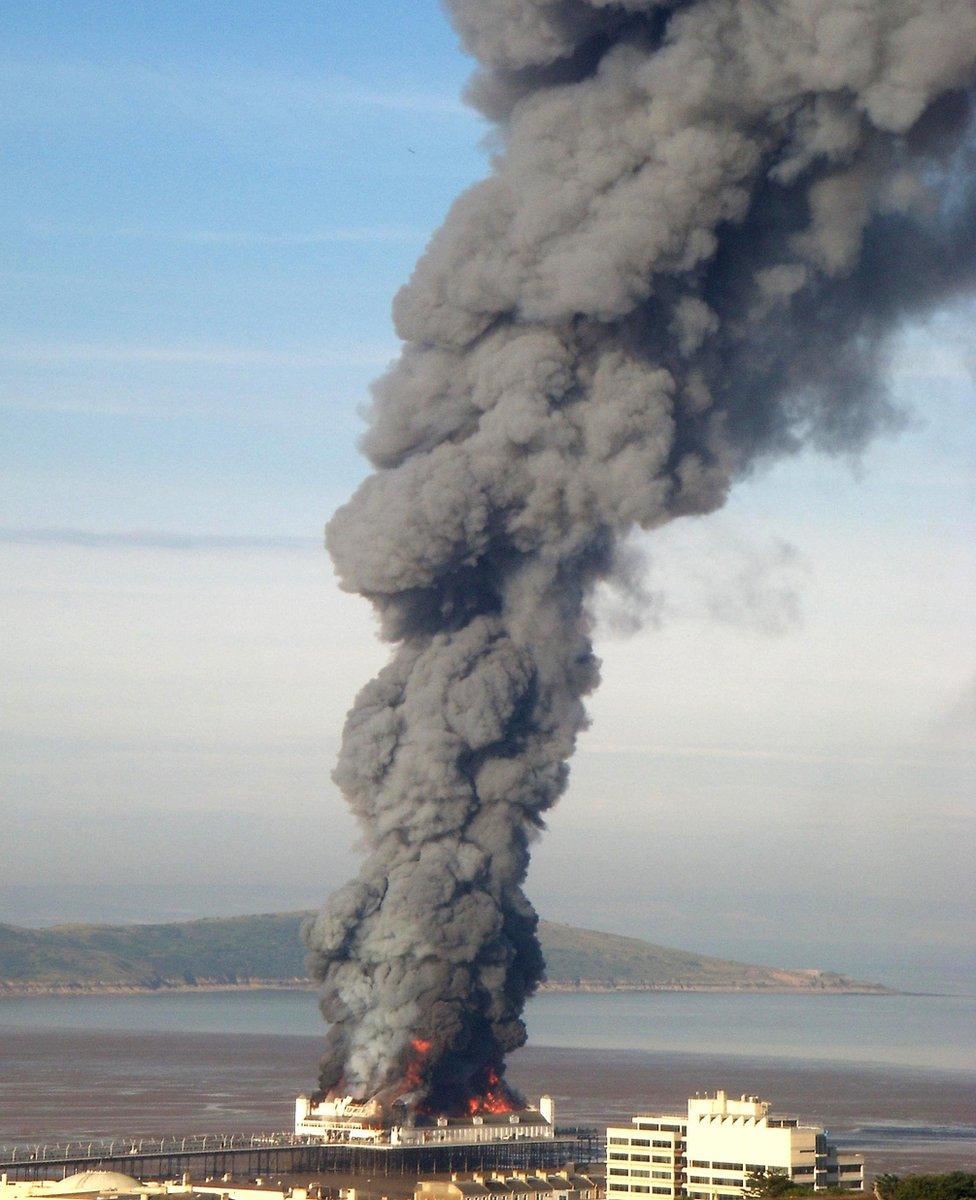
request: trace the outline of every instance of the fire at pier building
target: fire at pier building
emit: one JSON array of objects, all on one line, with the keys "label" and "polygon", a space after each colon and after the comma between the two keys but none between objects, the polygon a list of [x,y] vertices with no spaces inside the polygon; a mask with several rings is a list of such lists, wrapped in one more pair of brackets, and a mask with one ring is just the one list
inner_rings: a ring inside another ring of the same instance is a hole
[{"label": "fire at pier building", "polygon": [[864,1164],[862,1155],[841,1154],[827,1142],[823,1127],[800,1125],[796,1118],[770,1116],[770,1102],[752,1095],[730,1100],[722,1090],[715,1095],[689,1099],[687,1114],[640,1114],[632,1118],[631,1126],[607,1128],[607,1200],[624,1200],[687,1197],[691,1200],[731,1200],[744,1194],[749,1176],[758,1173],[782,1173],[801,1186],[862,1191],[864,1186]]},{"label": "fire at pier building", "polygon": [[554,1105],[551,1097],[543,1095],[538,1106],[500,1112],[482,1112],[465,1116],[432,1116],[399,1110],[395,1104],[389,1114],[377,1100],[361,1102],[349,1097],[318,1100],[303,1094],[296,1099],[295,1132],[327,1143],[378,1148],[441,1146],[475,1146],[493,1143],[546,1142],[555,1138]]}]

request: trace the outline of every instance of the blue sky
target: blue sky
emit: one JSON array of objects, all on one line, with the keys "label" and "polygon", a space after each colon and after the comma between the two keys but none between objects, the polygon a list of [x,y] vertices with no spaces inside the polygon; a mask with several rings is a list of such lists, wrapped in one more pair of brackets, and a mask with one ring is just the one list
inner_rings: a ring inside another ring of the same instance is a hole
[{"label": "blue sky", "polygon": [[[488,169],[487,127],[458,100],[470,66],[434,0],[307,3],[6,3],[3,7],[0,114],[5,166],[0,334],[0,626],[5,628],[1,789],[8,830],[0,920],[137,919],[313,904],[350,872],[355,831],[328,777],[344,709],[382,657],[365,605],[338,592],[319,544],[323,523],[365,470],[355,448],[369,383],[396,352],[389,303],[456,193]],[[974,921],[970,891],[976,702],[972,310],[964,308],[902,333],[892,346],[889,386],[912,414],[902,435],[877,442],[858,464],[802,455],[744,483],[724,512],[645,539],[650,586],[662,599],[639,635],[620,637],[606,596],[597,644],[606,666],[568,792],[537,852],[529,889],[546,915],[742,958],[972,986]]]},{"label": "blue sky", "polygon": [[[457,98],[467,68],[435,4],[413,7],[406,41],[395,33],[405,20],[402,5],[325,4],[26,4],[5,6],[2,93],[6,185],[2,197],[5,295],[0,352],[6,445],[15,462],[5,507],[9,522],[236,529],[283,533],[318,528],[322,510],[348,489],[361,469],[355,457],[356,410],[368,382],[396,352],[388,303],[455,193],[484,170],[480,123]],[[240,497],[251,490],[262,496],[242,510]],[[280,490],[283,505],[264,502],[270,488]],[[151,491],[140,486],[149,472],[160,480]]]}]

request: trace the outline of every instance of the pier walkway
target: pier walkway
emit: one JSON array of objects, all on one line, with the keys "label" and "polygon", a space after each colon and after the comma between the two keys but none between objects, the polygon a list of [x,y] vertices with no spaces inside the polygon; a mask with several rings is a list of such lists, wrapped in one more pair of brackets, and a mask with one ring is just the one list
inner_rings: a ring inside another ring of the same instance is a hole
[{"label": "pier walkway", "polygon": [[541,1141],[525,1140],[462,1145],[381,1147],[329,1144],[290,1132],[213,1134],[194,1136],[154,1138],[126,1138],[0,1147],[0,1170],[11,1180],[55,1179],[86,1170],[112,1170],[144,1180],[178,1179],[185,1173],[196,1181],[228,1174],[238,1178],[273,1177],[296,1174],[365,1173],[372,1175],[425,1175],[451,1171],[558,1168],[568,1162],[580,1164],[602,1159],[602,1138],[596,1129],[558,1129],[555,1137]]}]

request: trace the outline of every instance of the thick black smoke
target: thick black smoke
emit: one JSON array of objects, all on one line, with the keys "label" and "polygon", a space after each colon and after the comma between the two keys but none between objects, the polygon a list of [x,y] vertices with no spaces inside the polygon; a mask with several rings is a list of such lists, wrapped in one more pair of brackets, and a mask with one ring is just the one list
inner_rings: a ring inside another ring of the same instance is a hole
[{"label": "thick black smoke", "polygon": [[491,176],[460,197],[394,304],[404,354],[377,386],[365,447],[376,469],[328,526],[328,544],[344,587],[370,598],[395,649],[390,664],[362,691],[348,717],[336,779],[364,827],[368,855],[357,878],[334,895],[306,934],[329,1028],[321,1089],[447,1111],[478,1102],[525,1035],[522,1006],[543,975],[534,911],[522,891],[532,839],[567,782],[567,763],[586,718],[582,699],[598,682],[587,604],[596,582],[613,574],[626,533],[721,507],[731,483],[759,460],[811,442],[832,451],[858,446],[893,418],[878,378],[886,334],[972,285],[976,260],[970,105],[976,73],[976,5],[970,0],[451,0],[448,6],[465,44],[482,62],[469,95],[498,124],[501,149]]}]

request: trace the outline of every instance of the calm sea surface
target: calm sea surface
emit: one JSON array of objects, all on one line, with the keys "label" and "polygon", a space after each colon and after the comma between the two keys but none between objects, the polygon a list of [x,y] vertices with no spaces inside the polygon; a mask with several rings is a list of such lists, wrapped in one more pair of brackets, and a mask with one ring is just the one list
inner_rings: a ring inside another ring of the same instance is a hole
[{"label": "calm sea surface", "polygon": [[[955,996],[870,996],[639,993],[604,994],[547,993],[531,1001],[527,1014],[531,1043],[538,1046],[700,1053],[850,1063],[868,1063],[976,1072],[976,998]],[[0,999],[0,1029],[32,1029],[317,1035],[324,1030],[314,994],[307,991],[245,991]]]}]

